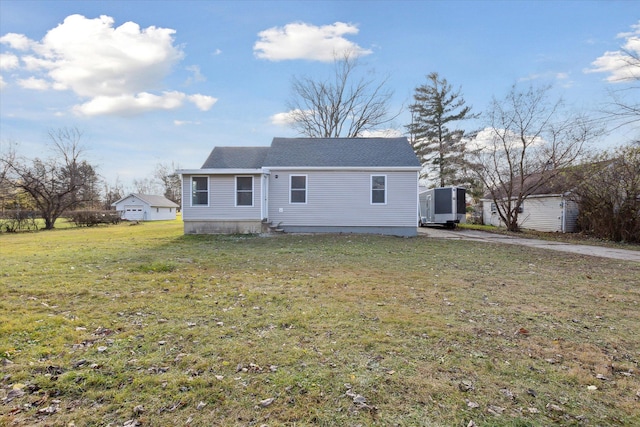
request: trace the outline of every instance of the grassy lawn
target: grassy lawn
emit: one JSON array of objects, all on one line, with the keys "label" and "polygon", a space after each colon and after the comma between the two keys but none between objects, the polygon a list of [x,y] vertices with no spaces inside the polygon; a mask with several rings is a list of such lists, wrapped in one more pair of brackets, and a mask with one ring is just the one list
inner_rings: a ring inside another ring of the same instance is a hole
[{"label": "grassy lawn", "polygon": [[0,235],[0,425],[83,426],[113,425],[172,426],[322,425],[327,426],[467,426],[472,419],[477,426],[547,426],[551,424],[597,426],[640,425],[640,264],[513,246],[464,241],[353,235],[183,236],[180,221]]}]

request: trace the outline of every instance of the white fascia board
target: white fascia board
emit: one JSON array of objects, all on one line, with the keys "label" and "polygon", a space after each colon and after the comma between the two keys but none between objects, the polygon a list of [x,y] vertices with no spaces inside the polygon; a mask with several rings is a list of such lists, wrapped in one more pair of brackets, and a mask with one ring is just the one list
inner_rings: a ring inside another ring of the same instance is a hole
[{"label": "white fascia board", "polygon": [[412,171],[419,171],[423,168],[419,167],[368,167],[364,166],[342,167],[307,167],[303,166],[291,167],[286,167],[270,166],[269,168],[264,170],[270,171],[274,170],[281,171],[405,171],[403,172]]},{"label": "white fascia board", "polygon": [[263,173],[263,169],[233,169],[182,169],[176,170],[176,173],[183,175],[258,175]]}]

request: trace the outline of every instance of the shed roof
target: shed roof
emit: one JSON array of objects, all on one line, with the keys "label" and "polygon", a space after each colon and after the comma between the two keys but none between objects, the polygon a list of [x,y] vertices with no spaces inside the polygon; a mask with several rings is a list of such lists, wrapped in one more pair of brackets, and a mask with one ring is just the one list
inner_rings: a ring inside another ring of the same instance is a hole
[{"label": "shed roof", "polygon": [[136,193],[131,193],[111,204],[114,206],[124,200],[131,196],[138,198],[152,207],[179,207],[179,205],[172,201],[161,195],[151,195]]}]

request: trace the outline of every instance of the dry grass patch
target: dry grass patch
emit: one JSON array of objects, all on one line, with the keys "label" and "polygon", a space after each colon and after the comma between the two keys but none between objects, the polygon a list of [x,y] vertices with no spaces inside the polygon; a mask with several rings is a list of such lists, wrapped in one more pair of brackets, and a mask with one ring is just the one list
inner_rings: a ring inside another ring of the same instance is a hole
[{"label": "dry grass patch", "polygon": [[639,425],[640,268],[638,264],[513,246],[473,242],[344,235],[220,236],[183,236],[179,221],[1,236],[0,356],[2,360],[0,420],[7,425],[179,425],[468,425],[541,426],[557,423],[568,425]]}]

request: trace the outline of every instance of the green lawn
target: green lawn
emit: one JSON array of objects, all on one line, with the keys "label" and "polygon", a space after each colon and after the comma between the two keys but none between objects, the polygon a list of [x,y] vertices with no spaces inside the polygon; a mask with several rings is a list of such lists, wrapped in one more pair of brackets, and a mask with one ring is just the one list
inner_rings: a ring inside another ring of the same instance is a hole
[{"label": "green lawn", "polygon": [[323,425],[328,426],[467,426],[472,419],[477,426],[547,426],[551,424],[597,426],[640,425],[640,264],[511,246],[454,240],[345,235],[211,236],[182,236],[182,222],[174,221],[0,235],[0,425],[33,426],[121,426],[134,419],[143,426]]}]

